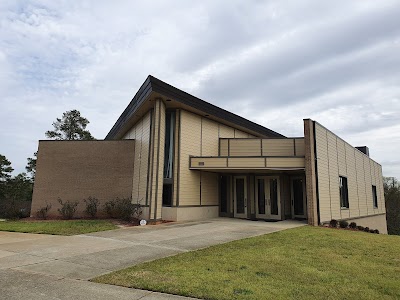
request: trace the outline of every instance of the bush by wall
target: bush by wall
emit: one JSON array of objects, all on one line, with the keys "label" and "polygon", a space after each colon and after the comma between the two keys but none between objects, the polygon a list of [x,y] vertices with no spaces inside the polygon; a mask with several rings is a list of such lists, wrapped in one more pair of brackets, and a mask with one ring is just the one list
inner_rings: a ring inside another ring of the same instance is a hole
[{"label": "bush by wall", "polygon": [[357,228],[357,224],[355,222],[351,222],[349,225],[349,228],[356,229]]},{"label": "bush by wall", "polygon": [[104,212],[111,218],[115,218],[130,222],[135,219],[140,220],[142,213],[142,205],[138,202],[133,204],[131,198],[117,198],[106,202],[103,207]]},{"label": "bush by wall", "polygon": [[76,211],[77,207],[79,203],[78,201],[71,202],[69,201],[63,202],[61,198],[58,198],[58,202],[61,204],[61,208],[58,209],[58,211],[63,218],[66,219],[72,219]]},{"label": "bush by wall", "polygon": [[85,210],[85,214],[95,219],[98,209],[99,200],[97,198],[89,196],[88,198],[83,200],[84,201],[86,206]]},{"label": "bush by wall", "polygon": [[337,220],[333,219],[332,219],[329,224],[329,227],[336,228],[337,228],[338,222]]},{"label": "bush by wall", "polygon": [[46,206],[44,207],[39,208],[36,213],[36,217],[40,219],[45,219],[43,220],[47,219],[48,215],[49,212],[52,206],[51,204],[46,203]]},{"label": "bush by wall", "polygon": [[350,225],[349,224],[348,222],[344,220],[340,220],[339,224],[340,228],[346,228]]}]

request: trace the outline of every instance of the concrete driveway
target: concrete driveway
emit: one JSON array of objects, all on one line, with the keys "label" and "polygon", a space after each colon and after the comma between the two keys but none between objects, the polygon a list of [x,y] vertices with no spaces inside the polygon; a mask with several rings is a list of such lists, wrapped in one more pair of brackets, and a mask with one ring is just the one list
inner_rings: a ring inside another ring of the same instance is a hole
[{"label": "concrete driveway", "polygon": [[0,299],[141,299],[145,300],[162,299],[191,299],[188,298],[146,291],[94,283],[86,281],[91,278],[143,262],[244,238],[278,231],[289,228],[304,226],[304,222],[287,220],[279,222],[252,221],[226,218],[219,218],[205,221],[180,223],[168,223],[152,226],[134,227],[74,236],[58,236],[18,233],[0,232]]}]

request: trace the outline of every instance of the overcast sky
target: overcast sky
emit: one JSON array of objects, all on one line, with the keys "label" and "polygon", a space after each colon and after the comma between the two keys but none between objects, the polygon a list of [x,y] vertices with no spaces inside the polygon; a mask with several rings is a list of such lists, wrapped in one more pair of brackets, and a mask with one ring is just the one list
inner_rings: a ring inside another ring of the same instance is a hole
[{"label": "overcast sky", "polygon": [[52,128],[52,122],[66,110],[77,109],[91,121],[88,128],[96,138],[103,139],[145,79],[150,74],[198,97],[288,136],[303,136],[303,118],[315,119],[354,146],[368,145],[372,158],[382,164],[384,176],[400,176],[400,1],[281,1],[98,1],[29,1],[1,0],[0,5],[0,152],[8,158],[18,173],[24,171],[26,159],[36,151],[39,139],[45,139],[44,132]]}]

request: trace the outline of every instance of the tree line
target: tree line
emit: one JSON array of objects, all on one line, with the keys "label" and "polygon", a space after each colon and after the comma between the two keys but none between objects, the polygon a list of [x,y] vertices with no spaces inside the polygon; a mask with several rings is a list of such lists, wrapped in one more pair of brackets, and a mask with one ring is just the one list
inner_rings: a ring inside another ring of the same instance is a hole
[{"label": "tree line", "polygon": [[[30,211],[34,181],[36,173],[36,164],[38,151],[35,151],[33,157],[27,158],[27,164],[25,168],[26,171],[13,176],[12,173],[14,170],[11,163],[6,156],[0,154],[0,217],[7,218],[20,218],[30,216]],[[71,110],[64,113],[61,118],[57,118],[55,122],[52,123],[53,129],[45,132],[45,136],[50,139],[57,140],[94,140],[94,138],[86,128],[90,122],[80,114],[79,110]]]},{"label": "tree line", "polygon": [[400,235],[400,185],[398,180],[394,177],[384,177],[384,190],[386,210],[387,214],[386,215],[388,231],[389,234]]}]

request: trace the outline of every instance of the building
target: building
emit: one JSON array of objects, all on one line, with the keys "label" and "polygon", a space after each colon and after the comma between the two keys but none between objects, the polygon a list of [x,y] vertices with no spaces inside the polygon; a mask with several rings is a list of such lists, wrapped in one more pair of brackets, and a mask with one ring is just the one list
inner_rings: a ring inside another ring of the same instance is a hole
[{"label": "building", "polygon": [[358,224],[386,232],[386,217],[381,166],[370,158],[367,147],[355,148],[314,120],[304,119],[304,137],[287,137],[188,94],[150,75],[121,115],[104,140],[98,141],[40,141],[32,206],[32,214],[47,203],[53,203],[52,215],[57,215],[58,197],[64,200],[79,201],[78,215],[82,216],[84,209],[83,199],[90,196],[98,198],[102,203],[117,197],[132,197],[132,201],[143,204],[143,218],[150,221],[167,220],[179,221],[211,218],[219,216],[252,219],[279,220],[296,218],[307,219],[309,224],[316,225],[328,222],[332,219],[355,220]]}]

